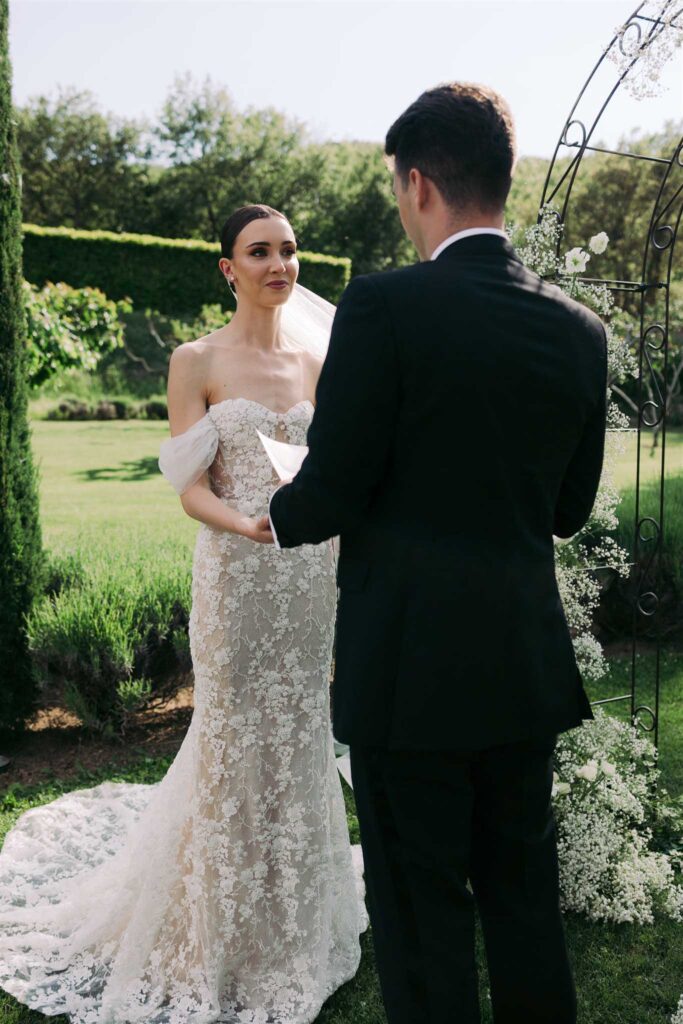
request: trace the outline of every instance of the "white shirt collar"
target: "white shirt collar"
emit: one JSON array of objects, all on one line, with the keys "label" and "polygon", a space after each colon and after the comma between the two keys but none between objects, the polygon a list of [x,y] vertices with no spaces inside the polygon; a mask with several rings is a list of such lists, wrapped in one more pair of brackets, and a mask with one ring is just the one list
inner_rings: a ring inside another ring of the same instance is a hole
[{"label": "white shirt collar", "polygon": [[435,260],[444,250],[454,242],[463,238],[479,234],[490,234],[499,236],[507,239],[506,233],[499,229],[484,227],[475,227],[457,232],[442,241],[433,252],[431,256],[431,260]]}]

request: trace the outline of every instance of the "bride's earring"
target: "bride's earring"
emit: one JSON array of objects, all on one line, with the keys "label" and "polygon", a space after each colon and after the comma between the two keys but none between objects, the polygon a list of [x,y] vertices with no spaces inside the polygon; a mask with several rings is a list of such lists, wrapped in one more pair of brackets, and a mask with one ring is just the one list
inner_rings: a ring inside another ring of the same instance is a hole
[{"label": "bride's earring", "polygon": [[235,280],[233,275],[225,275],[228,286],[234,297],[237,301],[237,296],[236,291],[234,287]]}]

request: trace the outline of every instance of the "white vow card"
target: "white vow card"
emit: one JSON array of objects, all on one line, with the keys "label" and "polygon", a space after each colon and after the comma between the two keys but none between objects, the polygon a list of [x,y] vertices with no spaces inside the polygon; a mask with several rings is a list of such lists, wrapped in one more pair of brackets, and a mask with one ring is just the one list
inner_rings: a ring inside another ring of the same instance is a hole
[{"label": "white vow card", "polygon": [[308,447],[304,445],[295,445],[274,440],[266,436],[257,430],[258,436],[280,480],[290,480],[297,474],[308,452]]}]

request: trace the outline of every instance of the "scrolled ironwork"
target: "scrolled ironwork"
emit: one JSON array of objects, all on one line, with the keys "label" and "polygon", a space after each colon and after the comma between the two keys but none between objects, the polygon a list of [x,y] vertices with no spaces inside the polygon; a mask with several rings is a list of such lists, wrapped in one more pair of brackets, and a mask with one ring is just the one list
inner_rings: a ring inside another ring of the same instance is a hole
[{"label": "scrolled ironwork", "polygon": [[[655,711],[647,705],[640,705],[634,710],[632,718],[633,724],[640,728],[646,732],[656,732],[658,717]],[[651,719],[650,724],[643,723],[640,716],[644,713],[650,715]]]},{"label": "scrolled ironwork", "polygon": [[639,595],[637,599],[637,607],[640,614],[646,617],[651,617],[655,615],[659,606],[659,598],[652,590]]},{"label": "scrolled ironwork", "polygon": [[[643,335],[643,340],[649,349],[656,351],[661,351],[667,340],[667,331],[666,326],[660,323],[652,323],[645,331]],[[651,335],[659,332],[660,340],[659,345],[652,341]]]},{"label": "scrolled ironwork", "polygon": [[[571,119],[565,126],[561,141],[564,146],[582,149],[586,146],[587,135],[586,127],[583,122],[577,119]],[[569,139],[569,135],[573,127],[578,127],[580,132],[580,140],[572,142]]]},{"label": "scrolled ironwork", "polygon": [[[675,242],[675,234],[673,228],[669,224],[656,226],[653,230],[651,241],[654,248],[661,252],[665,251]],[[657,236],[661,233],[665,233],[665,241],[661,242]]]},{"label": "scrolled ironwork", "polygon": [[[644,544],[649,544],[653,542],[659,543],[661,532],[659,524],[654,518],[648,516],[642,518],[637,525],[637,536],[639,541]],[[653,528],[652,534],[648,536],[642,529],[646,525]]]},{"label": "scrolled ironwork", "polygon": [[[657,372],[652,360],[651,351],[659,352],[666,351],[668,332],[664,336],[664,343],[659,347],[652,347],[643,334],[640,347],[641,353],[640,363],[641,383],[647,384],[651,397],[644,399],[641,394],[639,404],[639,413],[638,424],[654,430],[662,423],[665,412],[665,399],[662,392]],[[655,415],[650,419],[647,414],[651,409]],[[644,373],[643,363],[647,366],[647,377]]]},{"label": "scrolled ironwork", "polygon": [[[646,400],[641,406],[639,412],[639,422],[644,426],[648,428],[654,429],[662,422],[663,414],[662,406],[651,400]],[[650,410],[654,415],[649,419]]]},{"label": "scrolled ironwork", "polygon": [[[626,24],[623,31],[620,36],[618,42],[619,49],[623,56],[628,57],[632,57],[636,55],[642,44],[642,30],[639,22],[633,15]],[[630,29],[635,29],[636,41],[634,48],[629,53],[624,49],[624,42]]]}]

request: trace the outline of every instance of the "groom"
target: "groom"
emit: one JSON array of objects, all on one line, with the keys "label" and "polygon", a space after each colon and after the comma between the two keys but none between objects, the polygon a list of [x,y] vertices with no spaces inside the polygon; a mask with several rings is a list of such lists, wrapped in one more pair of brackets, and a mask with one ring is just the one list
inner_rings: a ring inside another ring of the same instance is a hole
[{"label": "groom", "polygon": [[333,696],[335,737],[349,745],[376,959],[389,1024],[475,1024],[480,1018],[474,947],[475,906],[482,922],[495,1024],[574,1024],[577,1006],[558,903],[558,862],[550,796],[556,735],[593,716],[577,668],[554,574],[553,536],[569,537],[585,525],[600,481],[605,424],[606,338],[599,318],[524,268],[503,232],[503,212],[515,159],[511,112],[500,96],[483,86],[455,82],[426,91],[397,119],[385,138],[401,220],[423,261],[404,269],[354,278],[340,302],[317,392],[317,407],[308,435],[310,451],[294,481],[275,492],[270,510],[275,542],[286,548],[341,535],[337,647]]}]

